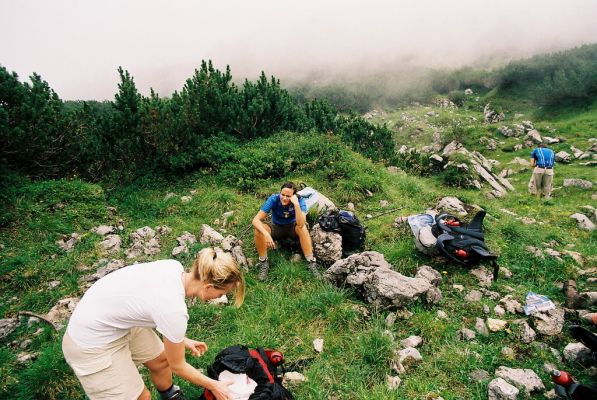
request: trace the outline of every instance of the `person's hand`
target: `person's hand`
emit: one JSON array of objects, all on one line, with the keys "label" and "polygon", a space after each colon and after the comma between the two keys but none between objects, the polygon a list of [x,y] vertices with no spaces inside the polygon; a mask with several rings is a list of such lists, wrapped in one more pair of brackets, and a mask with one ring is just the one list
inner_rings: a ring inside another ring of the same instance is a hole
[{"label": "person's hand", "polygon": [[264,234],[266,243],[268,249],[275,249],[275,243],[271,235],[271,234],[267,233],[269,234],[265,235]]},{"label": "person's hand", "polygon": [[298,198],[296,194],[294,194],[290,199],[291,203],[297,207],[299,206],[299,202]]},{"label": "person's hand", "polygon": [[204,354],[208,349],[208,347],[206,343],[186,338],[184,340],[184,344],[187,349],[189,349],[194,356],[200,356]]},{"label": "person's hand", "polygon": [[228,380],[226,381],[216,381],[209,390],[210,390],[217,400],[229,400],[234,398],[233,393],[229,390],[229,386],[235,382],[232,380]]}]

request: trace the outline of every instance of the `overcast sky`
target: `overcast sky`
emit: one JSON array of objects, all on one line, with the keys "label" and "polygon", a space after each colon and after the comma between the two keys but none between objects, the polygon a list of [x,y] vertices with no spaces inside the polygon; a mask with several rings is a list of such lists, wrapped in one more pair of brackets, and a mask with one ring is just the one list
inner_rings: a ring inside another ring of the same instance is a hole
[{"label": "overcast sky", "polygon": [[247,76],[253,79],[261,70],[282,78],[301,76],[314,70],[361,71],[369,72],[388,65],[459,66],[490,59],[510,59],[597,42],[597,0],[419,0],[415,1],[387,0],[356,1],[352,0],[221,0],[215,1],[167,0],[0,0],[0,64],[24,79],[34,72],[38,72],[63,99],[112,99],[117,90],[119,65],[130,71],[142,93],[147,94],[151,86],[164,97],[181,88],[202,59],[212,59],[218,69],[230,65],[234,77]]}]

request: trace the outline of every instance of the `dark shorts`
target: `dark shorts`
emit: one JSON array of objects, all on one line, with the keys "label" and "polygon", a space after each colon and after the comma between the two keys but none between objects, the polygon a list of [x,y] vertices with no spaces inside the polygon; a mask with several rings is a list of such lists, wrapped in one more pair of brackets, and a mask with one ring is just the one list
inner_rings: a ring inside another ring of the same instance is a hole
[{"label": "dark shorts", "polygon": [[296,223],[287,224],[283,224],[279,225],[279,224],[268,223],[268,225],[271,229],[271,235],[274,240],[278,240],[287,238],[294,239],[298,239],[298,236],[295,231]]}]

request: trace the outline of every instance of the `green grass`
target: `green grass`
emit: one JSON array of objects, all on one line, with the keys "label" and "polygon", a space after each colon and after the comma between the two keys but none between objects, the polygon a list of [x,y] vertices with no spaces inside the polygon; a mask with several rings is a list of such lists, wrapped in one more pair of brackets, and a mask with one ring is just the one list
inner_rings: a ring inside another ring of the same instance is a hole
[{"label": "green grass", "polygon": [[[530,255],[525,246],[544,247],[543,242],[557,241],[556,250],[569,248],[588,257],[585,267],[594,264],[597,253],[597,234],[578,230],[569,216],[587,204],[593,204],[592,191],[559,188],[567,176],[596,180],[594,170],[573,163],[556,167],[554,200],[546,202],[530,197],[525,188],[531,171],[521,171],[510,179],[517,190],[500,200],[488,200],[483,192],[444,187],[439,176],[420,177],[391,174],[347,149],[337,176],[332,166],[325,172],[298,170],[280,179],[264,180],[255,192],[242,192],[221,182],[220,176],[204,172],[173,178],[149,177],[125,187],[113,182],[88,183],[75,179],[32,182],[21,178],[12,181],[0,230],[0,317],[9,318],[22,309],[45,314],[61,298],[81,295],[78,279],[86,273],[79,269],[94,264],[101,256],[97,245],[102,238],[88,231],[96,225],[124,222],[123,249],[130,244],[128,235],[139,227],[166,225],[174,230],[162,239],[162,253],[149,259],[167,258],[183,230],[198,234],[202,223],[212,225],[224,212],[235,211],[227,233],[241,235],[247,255],[256,260],[250,221],[267,195],[278,190],[281,180],[301,181],[316,187],[343,208],[351,201],[368,229],[367,248],[381,252],[397,271],[412,276],[420,265],[428,264],[442,272],[443,301],[433,308],[416,302],[407,308],[415,314],[408,320],[399,320],[390,328],[384,325],[388,311],[371,309],[368,317],[357,310],[363,303],[354,292],[312,280],[304,261],[291,264],[289,251],[275,251],[271,256],[271,279],[264,283],[256,280],[256,271],[249,272],[247,298],[241,309],[197,305],[190,309],[189,337],[207,342],[211,350],[203,357],[191,360],[192,364],[205,370],[219,350],[233,344],[274,347],[284,351],[287,361],[305,360],[307,382],[292,389],[297,399],[427,399],[437,395],[447,399],[485,399],[488,383],[471,383],[467,375],[477,368],[492,372],[501,365],[534,369],[550,388],[542,363],[555,362],[583,380],[588,377],[581,367],[558,362],[550,352],[518,343],[516,325],[511,324],[511,333],[499,333],[464,343],[455,337],[459,328],[473,328],[476,317],[483,317],[483,303],[492,309],[498,302],[485,298],[480,303],[464,304],[464,297],[477,283],[464,269],[417,253],[408,226],[392,227],[394,217],[422,212],[444,196],[453,195],[470,204],[477,204],[487,209],[490,215],[485,222],[489,247],[500,255],[500,264],[515,273],[512,279],[500,279],[492,289],[505,296],[512,287],[514,297],[522,302],[528,290],[543,293],[560,303],[565,299],[556,284],[577,276],[577,264],[565,255],[563,263],[550,258],[542,260]],[[42,323],[27,327],[26,319],[19,329],[4,340],[0,353],[0,397],[20,399],[83,399],[79,384],[62,357],[60,346],[61,335]],[[411,107],[386,111],[385,120],[399,121],[403,114],[413,115],[418,119],[395,128],[396,141],[411,146],[429,144],[436,128],[450,136],[458,125],[465,145],[501,162],[500,169],[516,156],[529,159],[530,149],[517,152],[485,151],[477,140],[482,136],[492,136],[510,146],[514,140],[495,135],[495,127],[482,125],[482,104],[469,99],[462,109],[448,110],[433,107]],[[541,133],[549,126],[569,141],[554,146],[554,150],[569,150],[570,144],[585,149],[590,137],[595,137],[597,114],[595,107],[581,113],[567,114],[548,120],[533,120]],[[386,390],[385,377],[393,374],[388,365],[394,345],[383,331],[388,328],[398,341],[413,334],[421,335],[425,341],[419,349],[425,361],[402,376],[402,383],[397,393]],[[62,235],[74,232],[84,234],[72,252],[63,253],[54,242]],[[25,338],[34,338],[27,351],[41,352],[35,361],[20,365],[15,359]],[[500,211],[504,208],[542,222],[546,225],[525,225]],[[557,337],[541,339],[560,351],[571,339],[565,331]],[[382,213],[378,201],[387,199],[397,211],[369,220],[364,215]],[[312,340],[324,338],[324,353],[313,352]],[[189,395],[196,396],[201,390],[177,379]],[[514,349],[514,359],[505,358],[500,352],[505,345]],[[449,313],[447,321],[436,318],[438,308]],[[578,285],[583,290],[596,290],[580,278]],[[507,124],[513,124],[514,109],[507,109]],[[467,286],[463,294],[451,288],[454,283]],[[375,189],[372,198],[365,197],[363,188]],[[46,285],[54,279],[62,283],[52,290]],[[193,195],[190,203],[181,203],[180,196]],[[180,258],[188,268],[193,256]],[[440,117],[425,117],[428,111],[435,111]],[[32,336],[39,326],[44,330],[40,336]],[[170,191],[178,196],[164,199]],[[116,207],[114,216],[106,207]]]}]

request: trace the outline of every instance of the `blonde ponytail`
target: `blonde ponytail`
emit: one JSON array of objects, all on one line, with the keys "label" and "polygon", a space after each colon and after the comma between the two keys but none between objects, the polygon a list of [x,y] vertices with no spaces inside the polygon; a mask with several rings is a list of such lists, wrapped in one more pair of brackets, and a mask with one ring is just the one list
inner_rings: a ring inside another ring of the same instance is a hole
[{"label": "blonde ponytail", "polygon": [[232,284],[235,300],[235,306],[240,307],[244,301],[245,293],[245,283],[243,275],[233,257],[218,247],[203,248],[197,255],[192,266],[191,273],[194,279],[208,283],[219,289],[225,288]]}]

